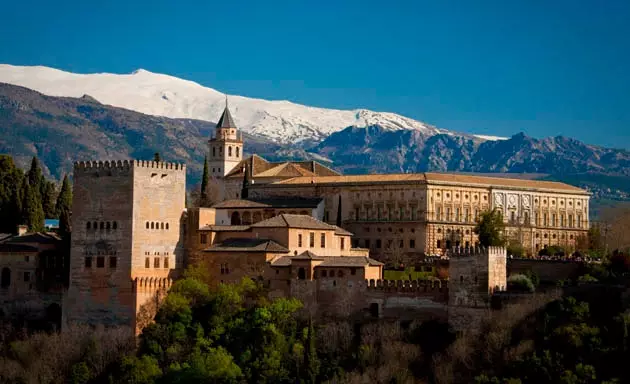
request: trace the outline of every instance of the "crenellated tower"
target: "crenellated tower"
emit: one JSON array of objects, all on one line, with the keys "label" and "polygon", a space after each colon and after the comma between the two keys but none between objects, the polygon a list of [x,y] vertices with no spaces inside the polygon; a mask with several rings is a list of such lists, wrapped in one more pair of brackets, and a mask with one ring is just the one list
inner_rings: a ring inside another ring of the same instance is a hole
[{"label": "crenellated tower", "polygon": [[209,140],[209,161],[208,163],[210,176],[219,178],[224,176],[234,169],[238,163],[242,160],[243,154],[243,143],[242,136],[239,132],[229,110],[226,95],[226,103],[225,108],[216,126],[215,136]]}]

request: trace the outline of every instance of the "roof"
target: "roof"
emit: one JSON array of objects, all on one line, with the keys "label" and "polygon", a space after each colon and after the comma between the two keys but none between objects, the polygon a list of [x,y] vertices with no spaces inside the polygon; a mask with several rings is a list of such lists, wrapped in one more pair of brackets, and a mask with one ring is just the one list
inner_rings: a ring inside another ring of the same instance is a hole
[{"label": "roof", "polygon": [[292,161],[272,162],[268,161],[260,156],[254,155],[240,161],[225,177],[242,178],[245,167],[250,171],[253,178],[270,177],[283,177],[288,178],[310,176],[331,176],[340,175],[339,173],[320,163],[315,161],[308,161],[296,162]]},{"label": "roof", "polygon": [[338,235],[342,235],[353,236],[353,233],[350,232],[342,228],[335,225],[332,226],[335,228],[335,234]]},{"label": "roof", "polygon": [[10,243],[33,243],[46,244],[55,243],[61,241],[61,239],[56,233],[52,232],[37,232],[35,233],[31,233],[20,236],[16,236],[10,239]]},{"label": "roof", "polygon": [[210,226],[205,226],[199,229],[201,231],[227,232],[235,232],[235,231],[239,232],[246,231],[250,229],[250,225],[208,225]]},{"label": "roof", "polygon": [[316,208],[322,202],[323,198],[314,198],[288,197],[286,198],[251,199],[238,199],[226,200],[212,206],[213,208],[218,209],[258,208]]},{"label": "roof", "polygon": [[8,242],[6,243],[1,243],[0,246],[0,253],[25,253],[38,252],[38,248],[31,246],[23,244],[17,244]]},{"label": "roof", "polygon": [[287,177],[312,176],[318,176],[313,172],[308,170],[294,163],[289,162],[285,162],[278,165],[274,167],[259,173],[254,176],[257,177],[276,177],[280,176]]},{"label": "roof", "polygon": [[322,258],[311,252],[307,250],[296,256],[292,257],[291,261],[292,260],[323,260]]},{"label": "roof", "polygon": [[264,239],[233,238],[231,239],[227,239],[222,242],[215,244],[203,251],[206,252],[217,252],[221,251],[236,252],[261,252],[284,253],[290,252],[289,250],[283,246],[272,240]]},{"label": "roof", "polygon": [[1,242],[14,236],[13,234],[7,233],[0,233],[0,242]]},{"label": "roof", "polygon": [[276,182],[272,184],[281,186],[288,185],[331,184],[335,185],[346,184],[387,184],[398,183],[402,184],[411,183],[438,184],[448,183],[461,184],[476,184],[483,187],[498,187],[528,189],[540,189],[573,193],[588,194],[588,192],[580,188],[567,184],[559,182],[501,177],[495,177],[447,173],[439,173],[428,172],[424,173],[402,174],[347,175],[337,176],[297,177]]},{"label": "roof", "polygon": [[228,107],[227,105],[227,101],[226,100],[226,105],[224,110],[219,120],[216,125],[216,128],[236,128],[236,125],[232,117]]},{"label": "roof", "polygon": [[281,214],[274,217],[251,225],[252,228],[278,228],[282,227],[295,228],[308,229],[331,230],[337,231],[338,227],[320,221],[308,215]]},{"label": "roof", "polygon": [[[384,264],[368,257],[356,256],[315,256],[310,259],[321,261],[315,268],[326,267],[354,267],[377,266],[383,265]],[[304,253],[298,256],[281,256],[270,262],[273,267],[291,266],[293,260],[302,260],[309,259],[306,257],[301,257]]]}]

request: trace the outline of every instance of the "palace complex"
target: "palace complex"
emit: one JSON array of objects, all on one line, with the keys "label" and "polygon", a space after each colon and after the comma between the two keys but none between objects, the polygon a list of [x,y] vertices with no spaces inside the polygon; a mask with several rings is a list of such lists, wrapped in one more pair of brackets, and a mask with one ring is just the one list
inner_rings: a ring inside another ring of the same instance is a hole
[{"label": "palace complex", "polygon": [[[343,175],[316,161],[270,162],[255,154],[244,158],[242,138],[227,105],[209,142],[208,163],[216,202],[212,207],[186,208],[186,167],[182,164],[148,161],[78,162],[74,165],[71,250],[69,257],[59,259],[49,248],[61,241],[46,234],[23,235],[0,240],[2,283],[0,298],[7,309],[16,300],[37,307],[59,298],[64,323],[126,324],[140,330],[143,310],[151,310],[188,264],[206,267],[213,284],[234,282],[246,277],[260,280],[273,296],[297,296],[315,311],[350,314],[366,310],[377,316],[392,314],[400,317],[408,309],[467,325],[471,309],[487,310],[491,293],[506,287],[506,252],[504,248],[481,249],[473,232],[475,221],[483,211],[497,209],[503,214],[507,235],[532,252],[556,244],[571,249],[589,228],[589,194],[583,190],[563,183],[440,173],[368,175]],[[383,281],[384,262],[405,258],[417,261],[426,255],[449,256],[450,280],[422,281]],[[52,270],[65,269],[68,277],[63,293],[50,299],[38,288],[39,276],[49,276],[47,265],[52,261]]]}]

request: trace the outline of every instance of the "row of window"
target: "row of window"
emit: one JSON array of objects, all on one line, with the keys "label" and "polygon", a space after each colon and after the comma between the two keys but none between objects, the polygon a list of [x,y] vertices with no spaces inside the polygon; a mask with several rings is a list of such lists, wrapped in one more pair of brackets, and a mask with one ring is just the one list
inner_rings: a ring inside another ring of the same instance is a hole
[{"label": "row of window", "polygon": [[[393,239],[386,239],[384,243],[382,239],[376,239],[373,243],[371,239],[362,239],[356,238],[352,240],[354,247],[361,247],[371,249],[373,244],[376,249],[382,249],[384,244],[386,249],[392,249],[396,246],[400,249],[404,249],[405,245],[405,240],[399,238],[396,243]],[[408,241],[409,249],[415,249],[416,245],[415,239],[409,239]]]},{"label": "row of window", "polygon": [[169,223],[159,222],[146,222],[145,224],[145,228],[148,229],[155,229],[168,230],[169,228]]},{"label": "row of window", "polygon": [[[104,256],[97,256],[96,259],[96,268],[104,268],[105,266],[105,261],[106,257]],[[93,268],[93,261],[94,257],[90,256],[86,256],[84,259],[84,267],[90,269],[88,268]],[[117,257],[113,256],[109,256],[109,268],[113,269],[117,268]]]},{"label": "row of window", "polygon": [[[309,236],[309,247],[314,249],[315,245],[315,233],[310,231]],[[326,245],[326,237],[325,233],[321,233],[320,236],[320,247],[325,249]],[[300,232],[300,234],[298,234],[298,247],[303,247],[303,236]],[[342,245],[344,239],[342,237]]]},{"label": "row of window", "polygon": [[354,210],[354,221],[365,220],[386,220],[390,221],[399,220],[409,220],[414,221],[419,220],[423,213],[423,211],[417,210],[412,208],[410,211],[403,207],[396,209],[383,210],[381,207],[377,207],[375,212],[370,208],[361,210],[360,208]]},{"label": "row of window", "polygon": [[[10,287],[11,283],[11,269],[7,267],[4,267],[0,275],[0,288],[4,288],[5,289]],[[30,282],[31,280],[31,273],[30,271],[27,271],[23,272],[23,281],[26,282]],[[33,287],[29,286],[29,289]]]},{"label": "row of window", "polygon": [[445,215],[443,215],[442,207],[438,206],[437,205],[435,213],[435,219],[438,220],[452,221],[461,222],[475,222],[478,220],[480,211],[479,209],[475,209],[472,216],[469,208],[465,208],[462,217],[461,212],[459,207],[454,210],[454,215],[449,206],[445,210]]},{"label": "row of window", "polygon": [[[144,252],[145,256],[151,256],[151,252],[150,251],[146,251]],[[153,252],[153,255],[155,256],[159,256],[162,254],[159,252]],[[169,252],[163,252],[164,257],[169,255]]]},{"label": "row of window", "polygon": [[[234,146],[235,151],[234,151],[236,159],[240,157],[240,147],[236,146],[235,148]],[[228,157],[231,157],[233,153],[233,147],[232,146],[228,146]],[[216,158],[217,151],[217,147],[213,147],[212,150],[212,156]],[[223,154],[223,147],[218,147],[219,149],[219,154]]]},{"label": "row of window", "polygon": [[116,221],[110,222],[109,221],[105,222],[95,222],[97,221],[92,222],[88,221],[86,224],[86,230],[114,230],[118,229],[118,225]]},{"label": "row of window", "polygon": [[[156,256],[153,260],[153,268],[160,268],[161,262],[161,258]],[[169,268],[169,258],[167,257],[163,259],[162,268],[167,269]],[[151,262],[150,257],[146,257],[145,260],[145,268],[151,268]]]},{"label": "row of window", "polygon": [[[369,233],[370,231],[370,227],[364,227],[363,229],[364,231]],[[415,233],[415,228],[410,228],[408,231],[412,233]],[[377,226],[376,231],[380,233],[382,230],[382,228],[378,227]],[[404,233],[404,228],[400,228],[397,230],[401,233]],[[388,227],[387,230],[389,232],[393,232],[393,231],[392,227]]]}]

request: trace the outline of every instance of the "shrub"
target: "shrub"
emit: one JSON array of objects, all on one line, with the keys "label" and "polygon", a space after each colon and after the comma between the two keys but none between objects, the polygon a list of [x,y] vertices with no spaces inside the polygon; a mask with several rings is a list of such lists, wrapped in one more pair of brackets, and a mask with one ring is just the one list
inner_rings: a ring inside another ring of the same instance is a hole
[{"label": "shrub", "polygon": [[535,287],[530,278],[525,275],[520,274],[516,274],[511,276],[507,279],[508,291],[529,292],[531,293],[535,291]]}]

